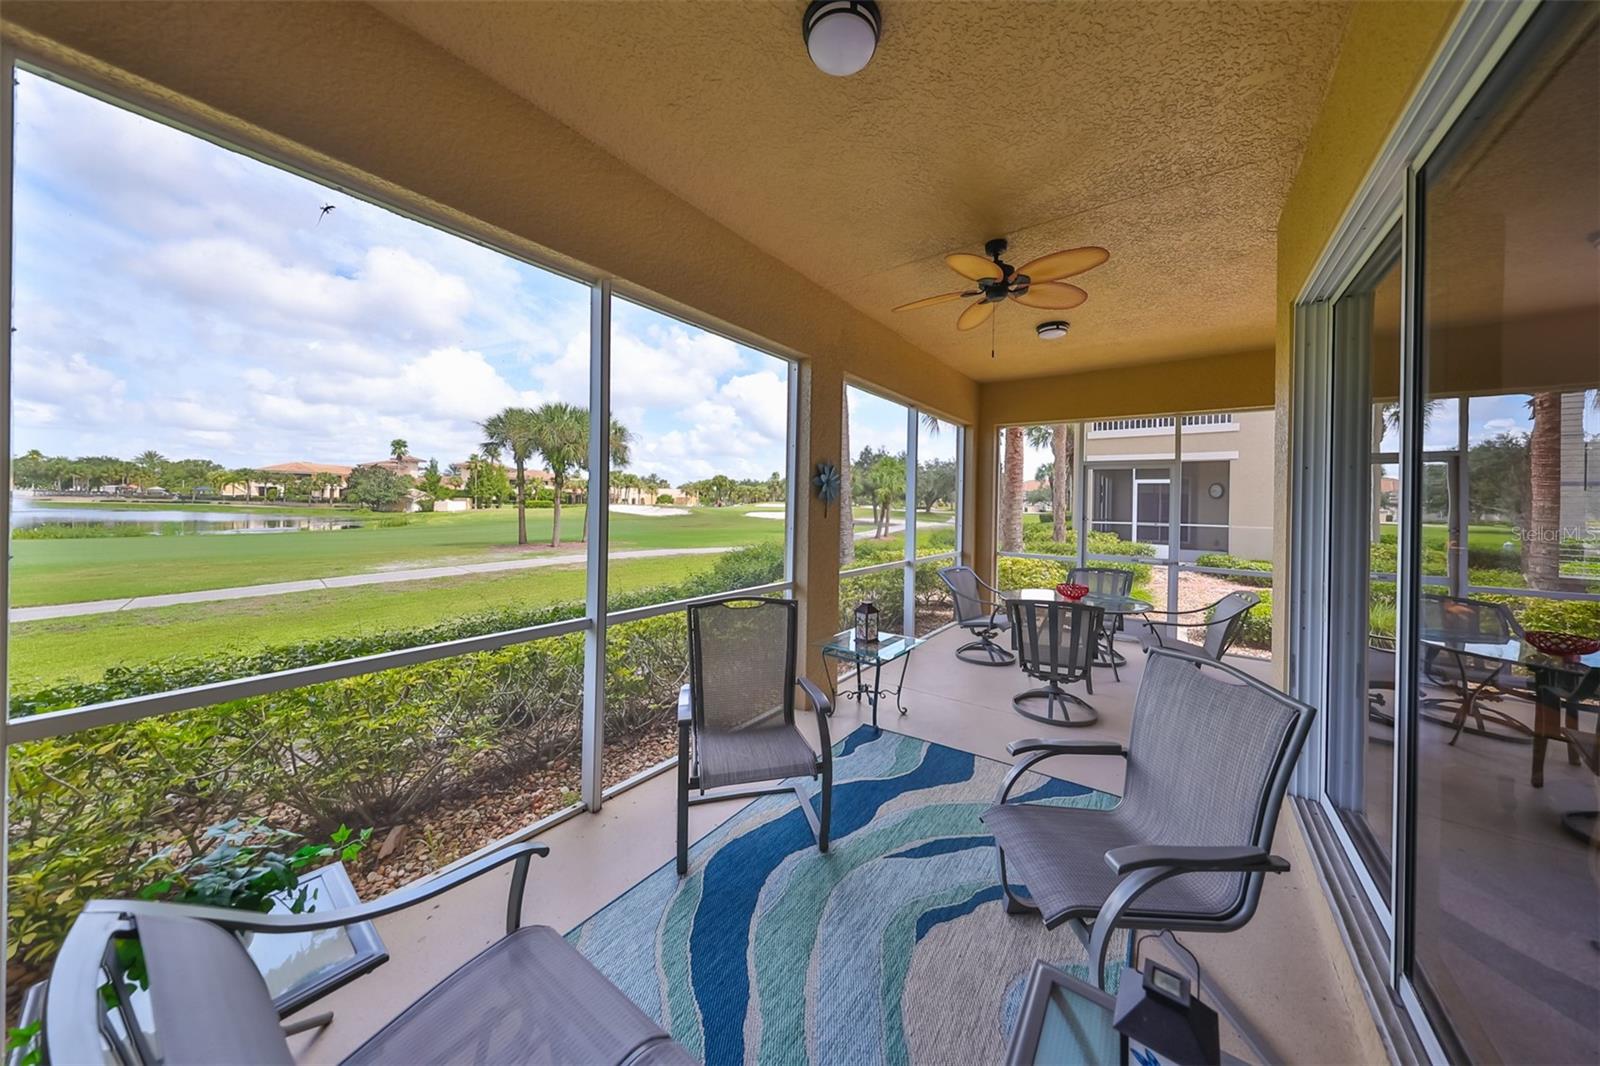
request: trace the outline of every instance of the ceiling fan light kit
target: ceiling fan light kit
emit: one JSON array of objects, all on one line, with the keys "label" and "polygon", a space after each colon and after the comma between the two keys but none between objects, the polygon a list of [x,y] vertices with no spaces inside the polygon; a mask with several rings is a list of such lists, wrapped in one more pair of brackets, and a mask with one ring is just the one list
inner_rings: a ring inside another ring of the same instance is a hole
[{"label": "ceiling fan light kit", "polygon": [[881,15],[878,4],[872,0],[812,0],[803,17],[803,38],[812,61],[823,73],[840,77],[853,75],[865,67],[874,54],[881,30]]},{"label": "ceiling fan light kit", "polygon": [[[1069,310],[1082,304],[1088,297],[1086,290],[1061,280],[1093,269],[1110,259],[1108,250],[1095,245],[1057,251],[1031,260],[1018,268],[1001,259],[1009,244],[1004,238],[993,239],[984,244],[987,257],[963,251],[945,255],[945,263],[955,272],[975,284],[976,288],[926,297],[894,308],[897,313],[951,301],[981,297],[963,310],[956,320],[957,330],[968,331],[990,320],[997,305],[1008,299],[1024,306],[1050,310]],[[1070,326],[1064,321],[1048,321],[1035,328],[1043,339],[1060,339]]]},{"label": "ceiling fan light kit", "polygon": [[1050,341],[1062,339],[1066,336],[1070,328],[1070,322],[1063,320],[1054,320],[1039,323],[1036,327],[1036,332],[1040,339]]}]

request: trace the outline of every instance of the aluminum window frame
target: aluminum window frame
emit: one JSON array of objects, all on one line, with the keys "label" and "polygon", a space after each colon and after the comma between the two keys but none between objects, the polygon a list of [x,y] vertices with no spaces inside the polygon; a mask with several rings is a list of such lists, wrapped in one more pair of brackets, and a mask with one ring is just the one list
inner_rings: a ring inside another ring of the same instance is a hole
[{"label": "aluminum window frame", "polygon": [[[941,413],[886,393],[871,384],[847,376],[843,383],[846,403],[851,388],[888,403],[903,407],[906,413],[904,452],[906,471],[904,488],[906,513],[901,558],[862,566],[840,567],[838,576],[840,580],[898,569],[902,572],[901,608],[907,634],[921,641],[942,632],[955,624],[954,620],[933,627],[925,633],[917,631],[915,582],[917,568],[928,563],[961,561],[965,554],[965,523],[967,494],[965,484],[968,426]],[[955,497],[953,501],[955,542],[953,549],[922,556],[917,555],[916,491],[919,460],[919,436],[924,417],[932,418],[954,431]],[[854,463],[851,455],[843,455],[841,463]]]},{"label": "aluminum window frame", "polygon": [[[182,711],[201,711],[237,700],[576,633],[585,635],[580,801],[511,832],[421,877],[429,878],[513,842],[529,838],[580,813],[599,811],[604,801],[673,766],[675,757],[604,788],[605,639],[610,626],[681,611],[691,604],[733,595],[794,592],[796,577],[796,519],[802,499],[798,473],[801,357],[757,336],[664,302],[645,290],[528,247],[513,247],[496,231],[465,228],[441,204],[423,208],[398,203],[377,184],[282,152],[262,137],[221,130],[191,114],[182,114],[140,93],[76,71],[66,71],[7,42],[0,42],[0,62],[9,83],[0,99],[0,232],[10,234],[14,193],[15,71],[21,70],[271,167],[332,189],[433,230],[441,232],[587,288],[590,301],[589,407],[591,411],[586,522],[585,614],[543,624],[20,717],[11,717],[9,698],[10,552],[0,553],[0,672],[7,696],[0,731],[0,839],[9,838],[9,761],[11,746]],[[782,580],[756,586],[614,612],[607,608],[611,317],[613,298],[619,295],[637,305],[784,361],[787,377],[785,458],[786,514]],[[0,240],[0,285],[7,297],[0,305],[0,473],[9,484],[11,457],[12,242]],[[8,943],[9,850],[0,850],[0,954]],[[9,496],[2,512],[9,519]]]}]

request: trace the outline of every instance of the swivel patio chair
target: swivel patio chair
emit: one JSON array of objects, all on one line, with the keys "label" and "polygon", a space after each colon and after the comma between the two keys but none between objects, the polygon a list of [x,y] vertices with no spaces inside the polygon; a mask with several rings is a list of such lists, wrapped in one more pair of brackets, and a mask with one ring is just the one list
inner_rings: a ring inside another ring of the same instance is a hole
[{"label": "swivel patio chair", "polygon": [[[1186,611],[1169,612],[1152,610],[1140,617],[1143,629],[1139,635],[1141,643],[1147,652],[1159,648],[1178,650],[1205,657],[1219,662],[1240,635],[1248,612],[1261,601],[1256,593],[1236,591],[1207,606]],[[1200,645],[1171,634],[1167,629],[1180,626],[1187,628],[1205,627],[1205,635]]]},{"label": "swivel patio chair", "polygon": [[955,655],[963,661],[978,665],[1005,666],[1015,661],[1014,653],[994,643],[995,636],[1010,629],[1003,597],[999,591],[981,580],[970,566],[957,565],[940,569],[939,575],[951,592],[954,602],[957,625],[978,638],[956,649]]},{"label": "swivel patio chair", "polygon": [[[1452,745],[1458,741],[1470,717],[1476,723],[1475,734],[1503,740],[1531,739],[1533,731],[1526,722],[1490,705],[1507,696],[1532,702],[1531,686],[1503,659],[1472,654],[1470,645],[1483,645],[1498,649],[1521,637],[1522,630],[1506,606],[1491,601],[1427,594],[1421,601],[1422,674],[1428,681],[1450,693],[1443,696],[1425,696],[1420,702],[1424,709],[1451,712],[1450,720],[1427,716],[1453,727]],[[1488,729],[1489,720],[1504,727],[1509,733]]]},{"label": "swivel patio chair", "polygon": [[[141,901],[95,900],[87,904],[72,926],[53,965],[44,1007],[43,1050],[50,1063],[120,1062],[129,1066],[219,1066],[293,1063],[286,1036],[328,1023],[330,1014],[284,1026],[262,977],[237,933],[291,933],[337,928],[399,911],[513,861],[505,935],[437,984],[343,1060],[347,1064],[429,1062],[686,1064],[696,1060],[552,929],[546,926],[520,926],[529,859],[549,852],[544,845],[526,843],[505,848],[452,871],[354,907],[297,914],[264,914],[242,910]],[[148,989],[135,991],[140,981],[127,970],[133,940],[142,954]]]},{"label": "swivel patio chair", "polygon": [[[833,707],[813,681],[796,677],[797,605],[792,599],[732,597],[688,607],[690,682],[679,691],[677,870],[681,877],[688,871],[688,810],[691,805],[793,791],[823,853],[828,850],[833,759],[827,719]],[[816,753],[794,723],[797,681],[815,711],[821,751]],[[800,786],[779,779],[820,776],[821,819]],[[759,787],[729,788],[777,779],[780,783]]]},{"label": "swivel patio chair", "polygon": [[[1150,652],[1138,692],[1129,741],[1018,740],[1008,747],[1016,761],[982,820],[994,834],[1000,880],[1008,913],[1040,912],[1047,929],[1068,923],[1087,949],[1095,980],[1104,988],[1107,954],[1114,929],[1223,932],[1245,926],[1256,910],[1265,874],[1287,872],[1289,863],[1270,851],[1278,815],[1292,769],[1310,728],[1314,710],[1237,669],[1203,656],[1156,648]],[[1124,794],[1117,806],[1107,810],[1010,801],[1011,790],[1041,761],[1060,755],[1117,755],[1127,760]],[[1026,896],[1013,887],[1012,877],[1026,885]],[[1212,1001],[1227,1004],[1220,990],[1213,990]]]},{"label": "swivel patio chair", "polygon": [[[1130,597],[1134,576],[1132,571],[1106,567],[1074,568],[1069,573],[1068,582],[1088,587],[1093,595],[1122,598]],[[1105,614],[1102,628],[1104,663],[1112,666],[1114,679],[1120,681],[1119,667],[1123,661],[1116,651],[1114,644],[1115,635],[1124,630],[1124,614]]]},{"label": "swivel patio chair", "polygon": [[[1103,624],[1102,609],[1081,603],[1046,600],[1012,599],[1008,605],[1019,667],[1030,677],[1046,682],[1045,687],[1024,691],[1013,698],[1013,709],[1023,716],[1051,725],[1082,726],[1094,723],[1098,717],[1093,707],[1077,696],[1065,691],[1062,686],[1082,681],[1092,695],[1092,669]],[[1044,700],[1043,715],[1027,709],[1029,701]],[[1082,709],[1074,716],[1067,705],[1074,704]]]}]

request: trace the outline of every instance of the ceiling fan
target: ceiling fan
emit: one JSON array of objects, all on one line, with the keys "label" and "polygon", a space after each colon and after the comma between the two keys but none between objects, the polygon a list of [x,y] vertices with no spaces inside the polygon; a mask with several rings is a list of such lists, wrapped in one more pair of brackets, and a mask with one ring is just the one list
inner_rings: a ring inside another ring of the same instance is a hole
[{"label": "ceiling fan", "polygon": [[986,257],[960,251],[946,255],[945,262],[952,270],[977,284],[976,289],[946,293],[917,300],[895,307],[894,311],[906,311],[969,297],[982,297],[978,301],[968,305],[956,320],[957,329],[964,331],[971,330],[989,320],[998,304],[1008,298],[1028,307],[1055,310],[1072,309],[1083,303],[1088,295],[1083,289],[1061,280],[1087,271],[1107,261],[1109,250],[1095,245],[1058,251],[1033,259],[1018,269],[1000,259],[1009,245],[1005,238],[996,238],[985,243]]}]

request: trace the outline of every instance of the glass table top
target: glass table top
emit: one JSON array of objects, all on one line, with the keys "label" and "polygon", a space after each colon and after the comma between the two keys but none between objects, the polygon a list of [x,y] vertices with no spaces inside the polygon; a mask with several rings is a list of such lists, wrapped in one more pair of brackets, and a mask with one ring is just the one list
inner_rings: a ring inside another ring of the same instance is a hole
[{"label": "glass table top", "polygon": [[822,653],[826,656],[864,662],[888,662],[907,654],[924,640],[897,633],[885,632],[880,633],[878,642],[857,642],[854,630],[850,629],[834,635],[822,644]]},{"label": "glass table top", "polygon": [[1532,668],[1552,670],[1582,676],[1592,671],[1600,670],[1600,651],[1581,656],[1564,658],[1542,652],[1522,638],[1515,638],[1503,643],[1462,640],[1438,634],[1423,633],[1422,644],[1484,659],[1489,659]]},{"label": "glass table top", "polygon": [[1001,594],[1007,599],[1065,603],[1078,602],[1099,608],[1107,614],[1131,614],[1147,612],[1153,609],[1153,603],[1136,598],[1103,594],[1089,593],[1075,601],[1068,600],[1052,588],[1029,588],[1006,591]]}]

